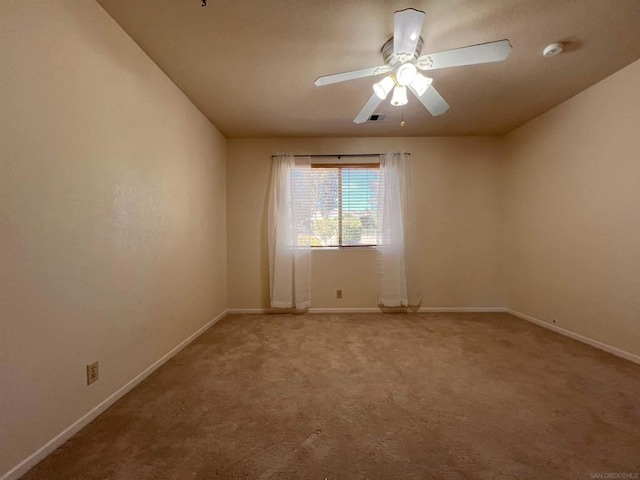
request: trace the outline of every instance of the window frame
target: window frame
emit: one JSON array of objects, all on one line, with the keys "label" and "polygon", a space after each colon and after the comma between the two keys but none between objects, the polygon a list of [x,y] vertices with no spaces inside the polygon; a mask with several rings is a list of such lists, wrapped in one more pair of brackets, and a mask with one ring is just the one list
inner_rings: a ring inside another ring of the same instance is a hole
[{"label": "window frame", "polygon": [[310,169],[338,169],[338,245],[321,245],[317,246],[311,245],[310,248],[314,250],[349,249],[358,248],[369,249],[378,247],[377,240],[374,244],[351,245],[343,245],[343,169],[347,169],[351,170],[358,169],[374,169],[378,171],[379,176],[380,162],[355,163],[357,162],[331,163],[317,163],[311,162]]}]

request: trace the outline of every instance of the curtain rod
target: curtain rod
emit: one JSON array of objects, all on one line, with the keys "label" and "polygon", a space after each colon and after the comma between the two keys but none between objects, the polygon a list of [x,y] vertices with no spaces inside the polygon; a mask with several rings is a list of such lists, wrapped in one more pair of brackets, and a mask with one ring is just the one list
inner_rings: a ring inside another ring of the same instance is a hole
[{"label": "curtain rod", "polygon": [[[385,154],[377,153],[365,153],[363,154],[323,154],[301,155],[292,155],[296,158],[306,157],[315,158],[337,158],[339,159],[343,157],[378,157]],[[271,155],[272,158],[279,156],[280,155]]]}]

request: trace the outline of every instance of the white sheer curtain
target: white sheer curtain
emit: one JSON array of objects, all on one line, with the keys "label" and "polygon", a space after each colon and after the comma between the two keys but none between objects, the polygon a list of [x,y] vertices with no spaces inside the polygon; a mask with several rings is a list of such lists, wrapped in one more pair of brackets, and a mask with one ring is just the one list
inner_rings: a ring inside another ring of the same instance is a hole
[{"label": "white sheer curtain", "polygon": [[415,230],[415,212],[414,193],[409,154],[403,153],[389,153],[380,156],[380,181],[378,191],[377,248],[379,285],[378,304],[382,307],[392,308],[397,307],[418,307],[421,302],[421,296],[417,248]]},{"label": "white sheer curtain", "polygon": [[273,159],[268,211],[268,241],[269,255],[271,308],[285,308],[308,309],[310,302],[310,250],[303,235],[300,241],[297,232],[297,225],[304,221],[302,217],[303,209],[299,208],[300,179],[304,177],[303,169],[310,168],[309,162],[302,161],[296,175],[296,163],[293,155],[275,155]]}]

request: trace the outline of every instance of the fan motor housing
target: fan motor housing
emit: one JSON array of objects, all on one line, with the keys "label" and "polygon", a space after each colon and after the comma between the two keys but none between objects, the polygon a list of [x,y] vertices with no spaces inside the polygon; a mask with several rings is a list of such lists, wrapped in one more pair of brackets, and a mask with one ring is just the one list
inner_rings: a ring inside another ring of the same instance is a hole
[{"label": "fan motor housing", "polygon": [[381,50],[382,57],[385,64],[393,68],[400,64],[410,61],[415,62],[420,56],[423,45],[423,38],[419,37],[414,54],[413,55],[397,54],[394,53],[394,39],[392,36],[383,46]]}]

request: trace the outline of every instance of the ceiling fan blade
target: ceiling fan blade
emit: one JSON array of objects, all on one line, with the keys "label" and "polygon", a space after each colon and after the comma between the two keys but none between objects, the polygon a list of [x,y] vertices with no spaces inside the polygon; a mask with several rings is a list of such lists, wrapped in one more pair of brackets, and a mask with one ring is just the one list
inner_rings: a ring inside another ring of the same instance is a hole
[{"label": "ceiling fan blade", "polygon": [[416,63],[417,67],[423,70],[432,70],[444,68],[504,61],[512,51],[512,47],[508,39],[502,40],[430,54],[419,57]]},{"label": "ceiling fan blade", "polygon": [[415,52],[422,28],[425,13],[421,11],[409,8],[401,11],[395,12],[394,17],[394,53],[399,55],[403,53],[412,56]]},{"label": "ceiling fan blade", "polygon": [[390,72],[391,68],[385,65],[381,66],[373,67],[353,71],[318,77],[314,83],[317,86],[322,86],[346,81],[380,74]]},{"label": "ceiling fan blade", "polygon": [[437,116],[446,112],[449,108],[448,104],[432,85],[428,87],[426,91],[420,97],[410,84],[408,87],[412,92],[420,101],[426,109],[430,112],[432,116]]},{"label": "ceiling fan blade", "polygon": [[382,101],[378,96],[374,93],[370,98],[362,109],[352,122],[359,124],[366,122],[373,113]]}]

